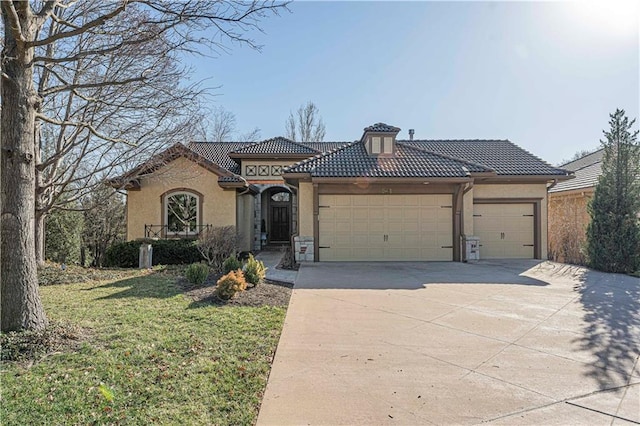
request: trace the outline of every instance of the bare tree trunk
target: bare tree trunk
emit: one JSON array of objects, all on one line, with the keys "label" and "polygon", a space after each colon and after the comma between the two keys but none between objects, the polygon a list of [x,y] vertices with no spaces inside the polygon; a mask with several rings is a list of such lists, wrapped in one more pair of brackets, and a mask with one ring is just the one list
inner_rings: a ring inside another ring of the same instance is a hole
[{"label": "bare tree trunk", "polygon": [[23,40],[16,39],[15,22],[10,22],[6,8],[7,4],[2,5],[2,15],[5,32],[4,49],[2,53],[2,74],[1,149],[1,175],[0,194],[2,198],[1,249],[1,273],[2,281],[0,286],[1,306],[1,330],[6,331],[26,329],[33,330],[45,329],[48,322],[39,296],[34,238],[35,186],[34,129],[36,105],[38,100],[33,84],[33,69],[31,63],[35,49],[24,46],[26,40],[32,39],[33,19],[28,2],[15,2],[16,15],[10,17],[20,23]]}]

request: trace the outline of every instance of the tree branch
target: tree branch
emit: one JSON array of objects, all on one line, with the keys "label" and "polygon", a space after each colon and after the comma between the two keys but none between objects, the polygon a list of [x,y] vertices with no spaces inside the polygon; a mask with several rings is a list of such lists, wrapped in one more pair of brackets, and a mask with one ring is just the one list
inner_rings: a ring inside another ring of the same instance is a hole
[{"label": "tree branch", "polygon": [[98,26],[113,18],[125,10],[128,1],[124,0],[122,5],[118,7],[111,12],[97,18],[84,25],[69,31],[61,32],[45,38],[26,43],[26,46],[33,47],[43,46],[61,39],[76,36],[86,32],[90,29]]}]

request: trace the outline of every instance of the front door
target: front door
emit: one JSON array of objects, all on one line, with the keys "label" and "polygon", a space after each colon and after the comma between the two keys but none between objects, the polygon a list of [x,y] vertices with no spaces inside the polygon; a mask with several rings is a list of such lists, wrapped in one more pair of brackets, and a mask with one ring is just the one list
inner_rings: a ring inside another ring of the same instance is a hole
[{"label": "front door", "polygon": [[289,206],[271,206],[270,242],[289,242],[290,232],[289,225],[290,227],[289,213],[290,209]]}]

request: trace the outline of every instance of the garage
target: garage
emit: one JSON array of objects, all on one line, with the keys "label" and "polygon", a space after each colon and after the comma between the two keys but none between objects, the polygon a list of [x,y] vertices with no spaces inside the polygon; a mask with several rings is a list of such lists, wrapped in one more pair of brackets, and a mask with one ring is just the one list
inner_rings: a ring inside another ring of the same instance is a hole
[{"label": "garage", "polygon": [[535,238],[534,231],[534,204],[528,203],[508,203],[503,204],[474,204],[474,233],[480,240],[480,259],[515,258],[534,258],[534,242]]},{"label": "garage", "polygon": [[428,194],[340,195],[319,194],[319,261],[453,261],[453,237],[452,194]]}]

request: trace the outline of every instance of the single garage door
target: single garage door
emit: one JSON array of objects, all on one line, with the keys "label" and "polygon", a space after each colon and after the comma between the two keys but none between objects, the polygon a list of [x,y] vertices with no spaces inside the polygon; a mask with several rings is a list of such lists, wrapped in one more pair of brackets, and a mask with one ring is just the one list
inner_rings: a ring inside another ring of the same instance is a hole
[{"label": "single garage door", "polygon": [[451,261],[453,256],[452,233],[452,198],[451,194],[441,195],[319,195],[319,261]]},{"label": "single garage door", "polygon": [[480,238],[480,259],[505,258],[534,258],[534,204],[474,204],[474,234]]}]

